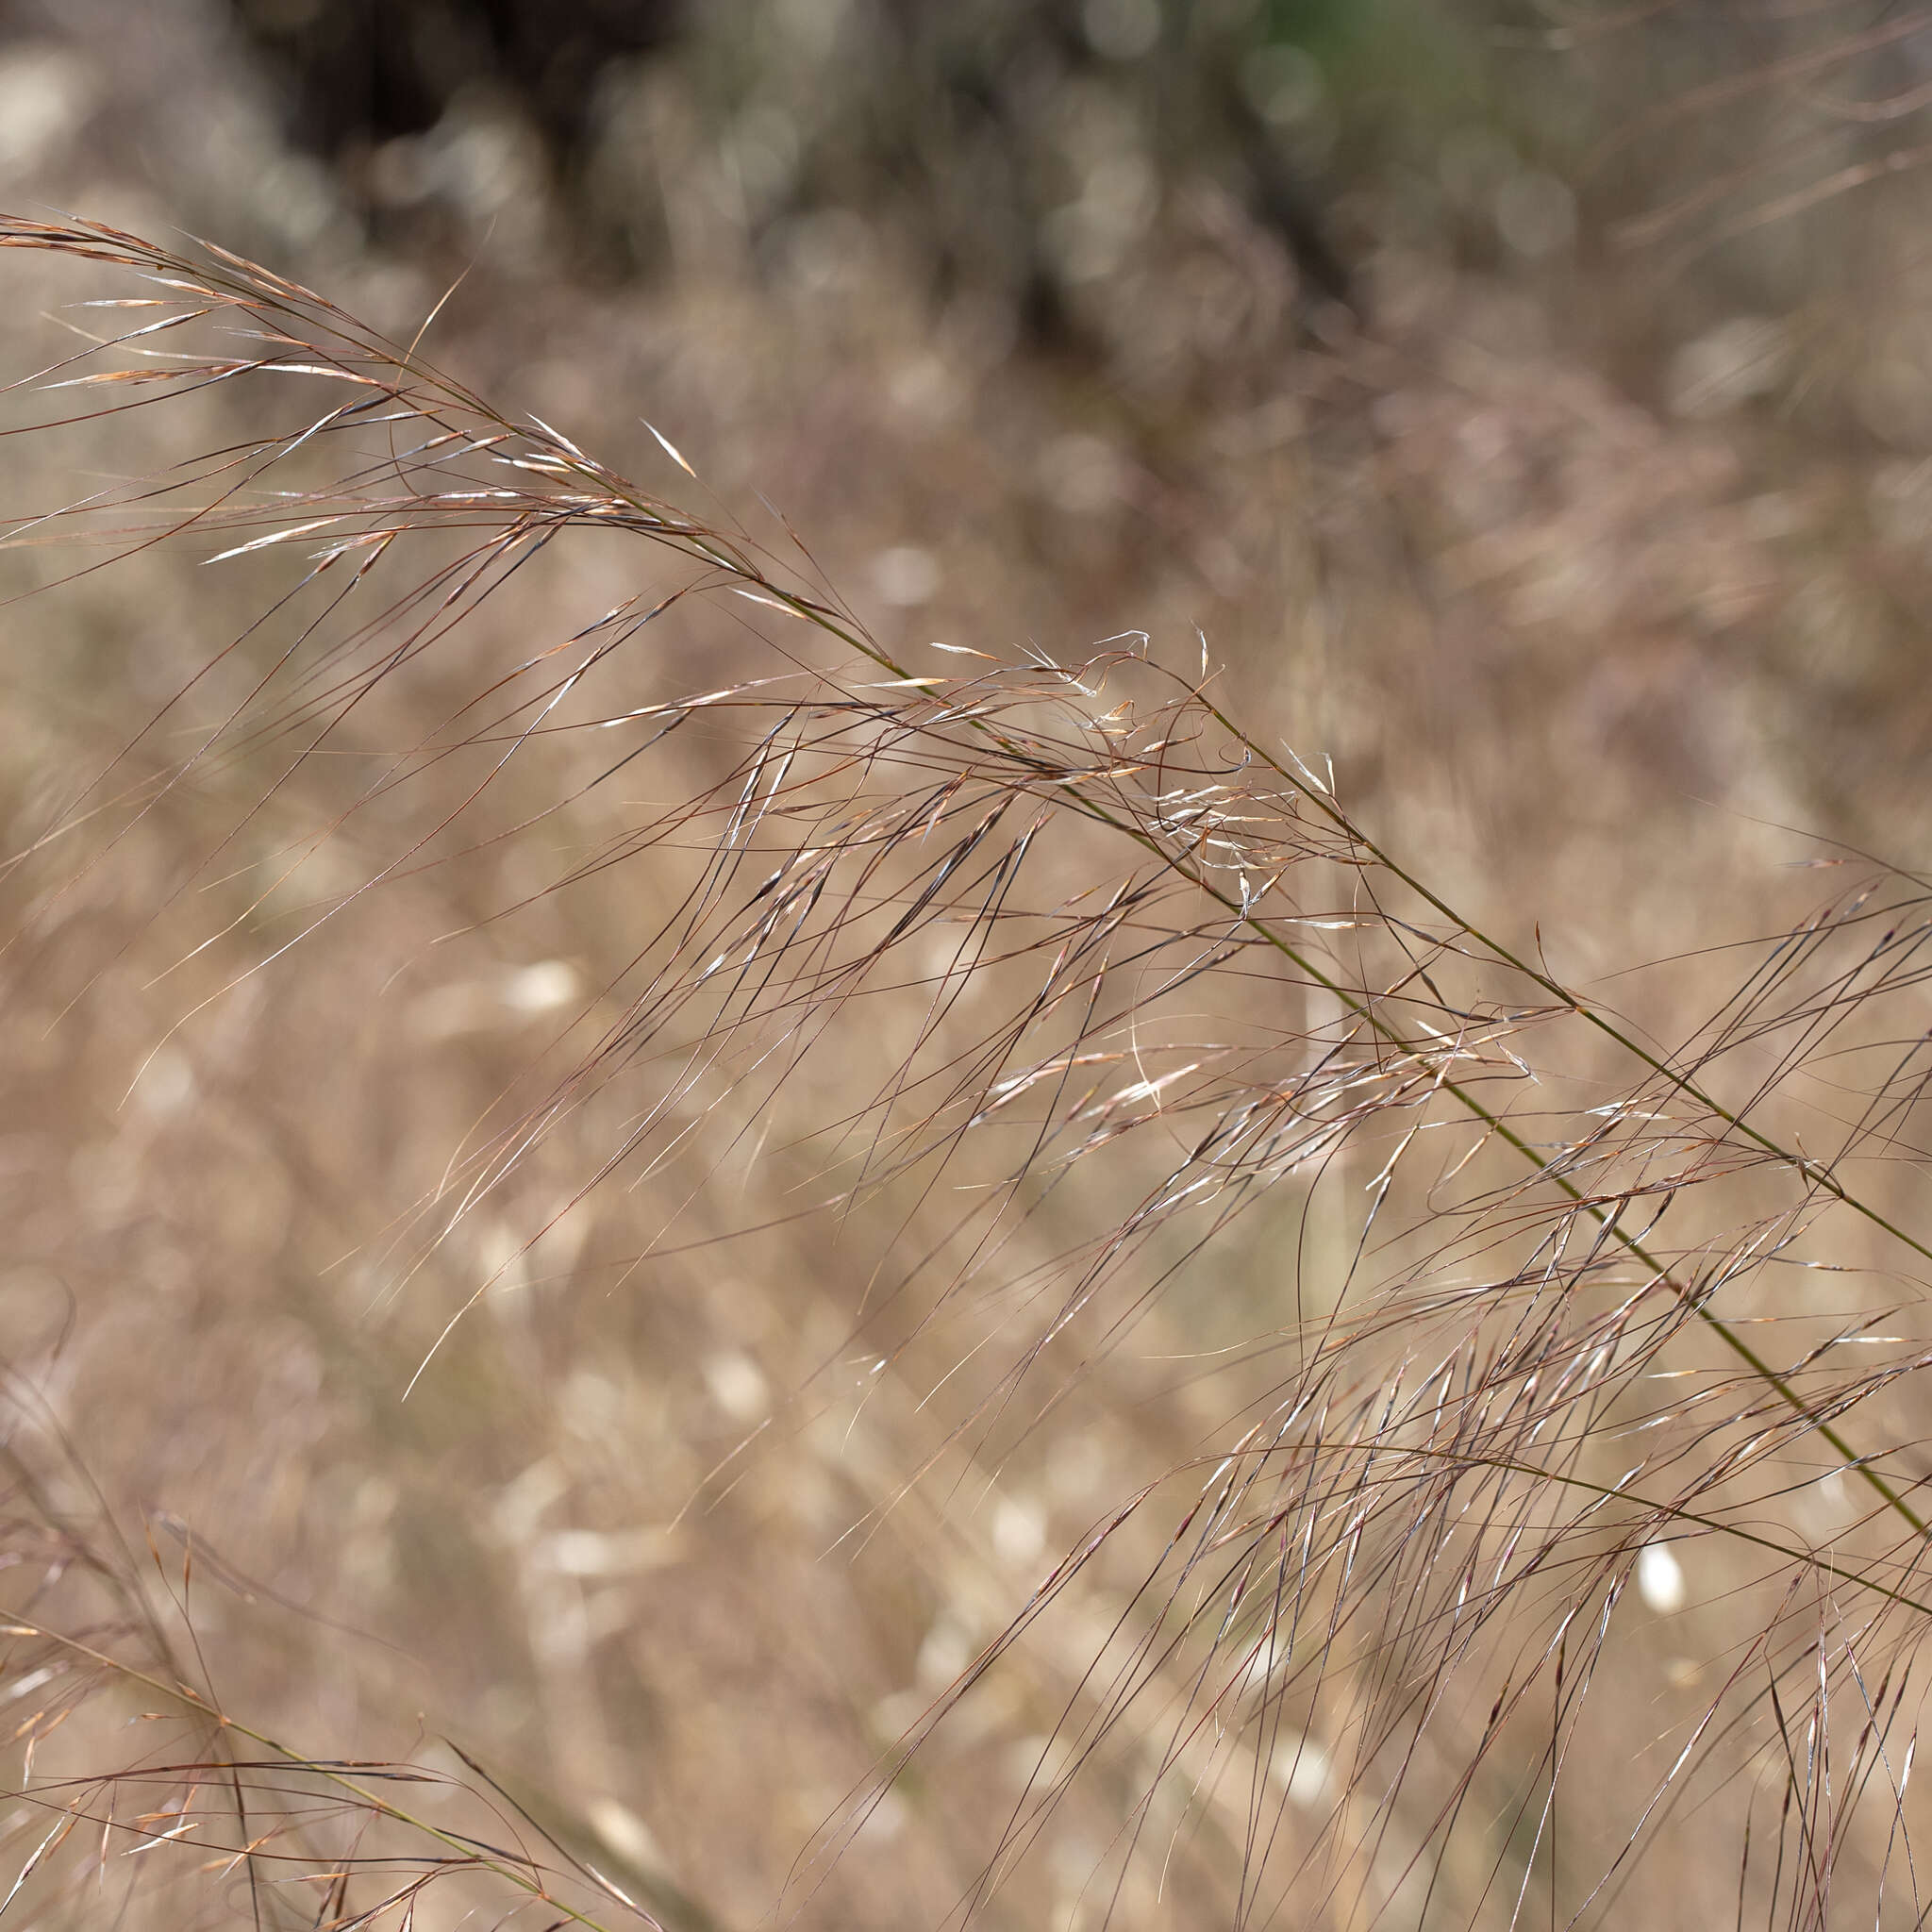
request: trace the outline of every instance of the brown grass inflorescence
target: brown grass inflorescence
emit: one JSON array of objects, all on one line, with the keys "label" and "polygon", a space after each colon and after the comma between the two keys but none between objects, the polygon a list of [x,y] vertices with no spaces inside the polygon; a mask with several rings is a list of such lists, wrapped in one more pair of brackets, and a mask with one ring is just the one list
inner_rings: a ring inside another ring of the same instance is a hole
[{"label": "brown grass inflorescence", "polygon": [[[438,1121],[440,1170],[356,1259],[373,1307],[425,1306],[395,1397],[463,1400],[468,1330],[575,1253],[559,1240],[600,1200],[631,1204],[593,1257],[603,1291],[636,1295],[669,1269],[808,1270],[838,1286],[793,1385],[724,1354],[704,1374],[733,1422],[650,1526],[556,1540],[557,1575],[643,1569],[798,1441],[840,1437],[850,1485],[818,1517],[830,1561],[986,1521],[1009,1574],[879,1707],[876,1769],[803,1829],[780,1915],[837,1914],[833,1883],[923,1780],[958,1790],[935,1920],[1053,1908],[1090,1923],[1609,1923],[1665,1832],[1724,1833],[1704,1892],[1768,1924],[1916,1921],[1913,1666],[1929,1608],[1913,1379],[1926,1364],[1914,1111],[1925,1076],[1926,882],[1843,852],[1794,882],[1849,881],[1768,936],[1651,968],[1604,1000],[1478,926],[1354,820],[1326,770],[1249,735],[1224,705],[1206,641],[1111,638],[1081,655],[881,643],[781,525],[760,539],[714,510],[680,453],[662,445],[668,494],[637,487],[545,423],[514,419],[316,294],[217,249],[186,255],[95,225],[11,220],[0,240],[135,280],[91,314],[112,330],[10,390],[35,437],[111,434],[122,412],[180,403],[208,452],[12,525],[37,593],[184,542],[246,582],[261,615],[56,799],[8,864],[11,956],[58,957],[77,1002],[114,960],[69,956],[72,907],[106,880],[150,871],[113,943],[161,945],[180,992],[134,1089],[218,1057],[221,1026],[297,950],[342,944],[378,1000],[427,950],[385,936],[426,878],[451,881],[462,944],[596,895],[613,940],[592,967],[525,966],[495,995],[534,1024],[503,1079]],[[170,1517],[124,1539],[42,1382],[63,1348],[58,1323],[16,1353],[1,1691],[18,1712],[12,1909],[145,1924],[712,1923],[706,1891],[614,1813],[588,1823],[441,1744],[410,1762],[355,1763],[278,1743],[228,1706],[207,1592],[275,1600]],[[1085,1528],[1067,1541],[1030,1513],[1011,1475],[1137,1403],[1153,1418],[1082,1492]],[[1648,1704],[1615,1690],[1700,1563],[1724,1585],[1696,1608],[1710,1660]],[[1010,1748],[1003,1790],[970,1757],[981,1708],[1045,1712]],[[430,1031],[460,1036],[472,1008],[443,1001]],[[760,1739],[730,1738],[756,1787]],[[514,891],[494,861],[533,854]]]}]

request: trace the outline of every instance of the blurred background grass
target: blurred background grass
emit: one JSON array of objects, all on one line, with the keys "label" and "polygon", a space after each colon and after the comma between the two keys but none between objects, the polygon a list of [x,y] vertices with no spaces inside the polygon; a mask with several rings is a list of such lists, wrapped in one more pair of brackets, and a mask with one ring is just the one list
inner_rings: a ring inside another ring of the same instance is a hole
[{"label": "blurred background grass", "polygon": [[[1932,272],[1916,164],[1932,17],[1685,4],[1620,16],[1480,0],[745,0],[730,6],[435,0],[16,0],[0,11],[0,175],[9,206],[202,234],[306,281],[406,341],[460,275],[428,347],[506,410],[532,410],[622,471],[663,474],[647,416],[735,514],[782,514],[888,645],[935,639],[1064,652],[1132,628],[1187,658],[1206,641],[1249,731],[1332,762],[1346,803],[1450,895],[1581,981],[1792,920],[1822,837],[1912,860],[1924,841],[1932,687],[1923,673],[1932,505]],[[682,1924],[757,1924],[813,1833],[1100,1511],[1209,1439],[1228,1398],[1183,1357],[1267,1325],[1274,1282],[1265,1241],[1222,1257],[1037,1431],[902,1493],[957,1421],[852,1349],[863,1246],[810,1225],[705,1247],[787,1207],[786,1174],[741,1162],[688,1203],[660,1187],[574,1197],[590,1143],[554,1142],[405,1280],[410,1218],[476,1124],[561,1063],[563,1025],[620,970],[653,911],[650,885],[546,894],[573,855],[624,829],[591,810],[423,873],[258,975],[230,980],[340,886],[327,845],[209,951],[326,799],[295,787],[184,897],[225,799],[169,796],[7,957],[0,1057],[0,1335],[50,1407],[18,1441],[43,1460],[63,1430],[106,1499],[59,1491],[75,1521],[141,1511],[208,1551],[192,1614],[223,1696],[318,1750],[396,1755],[446,1731]],[[270,585],[155,555],[8,608],[0,791],[17,850],[251,618]],[[939,1924],[967,1891],[1094,1646],[1079,1627],[1046,1635],[932,1742],[810,1897],[813,1924]],[[107,475],[158,469],[248,419],[221,397],[10,446],[8,508],[43,508]],[[1139,1789],[1130,1740],[1005,1897],[1014,1924],[1098,1921],[1089,1877]],[[1224,1907],[1241,1818],[1201,1799],[1163,1901],[1158,1862],[1115,1901],[1117,1924],[1195,1923]],[[1725,1576],[1691,1573],[1691,1606],[1626,1656],[1641,1710],[1699,1695]],[[54,305],[108,290],[37,262],[9,265],[8,375],[61,352]],[[442,716],[545,611],[533,592],[418,674],[406,701]],[[1671,1924],[1725,1910],[1733,1873],[1684,1857],[1642,1880]],[[579,549],[567,589],[589,610],[637,589],[631,560]],[[1392,1850],[1336,1922],[1414,1923]],[[451,1313],[485,1280],[491,1291],[406,1402],[401,1391]],[[1700,1002],[1695,975],[1638,1016],[1662,1037]],[[716,641],[697,624],[666,648],[694,682]],[[1321,1770],[1286,1767],[1290,1816],[1324,1804]],[[1358,1183],[1321,1239],[1346,1249]],[[268,767],[226,770],[229,807]]]}]

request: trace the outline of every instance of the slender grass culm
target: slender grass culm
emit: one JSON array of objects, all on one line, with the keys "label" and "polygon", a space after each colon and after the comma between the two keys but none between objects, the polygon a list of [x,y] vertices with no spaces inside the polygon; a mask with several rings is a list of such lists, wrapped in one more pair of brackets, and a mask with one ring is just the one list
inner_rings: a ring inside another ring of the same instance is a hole
[{"label": "slender grass culm", "polygon": [[[863,1924],[867,1863],[910,1831],[937,1923],[1291,1925],[1918,1923],[1915,1661],[1932,1612],[1915,1374],[1932,1359],[1919,1301],[1932,1250],[1913,1116],[1929,1068],[1924,996],[1932,883],[1857,858],[1824,874],[1853,883],[1771,935],[1654,967],[1614,1008],[1475,924],[1354,820],[1325,769],[1269,747],[1222,707],[1205,643],[1110,638],[1074,662],[958,641],[888,650],[821,579],[806,549],[691,510],[705,491],[667,443],[675,497],[639,489],[544,423],[512,418],[311,292],[217,249],[182,254],[102,226],[8,219],[0,242],[123,275],[70,357],[12,385],[9,438],[69,439],[102,483],[9,524],[15,612],[45,609],[184,544],[255,613],[86,771],[9,773],[8,951],[84,999],[112,966],[89,921],[167,959],[174,1030],[127,1069],[139,1097],[185,1040],[216,1057],[299,946],[375,964],[371,1011],[410,998],[414,893],[447,881],[469,938],[595,906],[597,969],[517,992],[558,1024],[433,1150],[440,1169],[340,1266],[370,1322],[414,1352],[391,1394],[427,1423],[483,1398],[467,1336],[546,1269],[586,1295],[655,1296],[675,1268],[765,1268],[830,1284],[797,1388],[762,1407],[740,1358],[706,1370],[743,1426],[675,1493],[614,1459],[633,1517],[675,1539],[813,1441],[845,1472],[811,1522],[822,1566],[944,1542],[984,1506],[1014,1565],[980,1608],[935,1621],[908,1692],[874,1712],[874,1772],[797,1821],[777,1923]],[[219,1528],[150,1512],[143,1548],[67,1425],[59,1367],[90,1316],[85,1302],[11,1341],[1,1694],[13,1717],[6,1908],[28,1924],[721,1924],[706,1877],[453,1741],[371,1762],[360,1733],[287,1742],[229,1695],[278,1587],[225,1571]],[[1086,1438],[1108,1444],[1076,1538],[1047,1540],[1008,1491]],[[170,406],[202,454],[130,478],[112,471],[130,412]],[[608,1199],[620,1244],[554,1267],[560,1229]],[[615,1541],[555,1544],[557,1574],[606,1574]],[[749,1728],[715,1743],[760,1778],[768,1742]],[[544,1341],[537,1315],[517,1343],[533,1405]],[[677,1729],[638,1735],[676,1779]],[[1005,1736],[1002,1782],[974,1752]]]}]

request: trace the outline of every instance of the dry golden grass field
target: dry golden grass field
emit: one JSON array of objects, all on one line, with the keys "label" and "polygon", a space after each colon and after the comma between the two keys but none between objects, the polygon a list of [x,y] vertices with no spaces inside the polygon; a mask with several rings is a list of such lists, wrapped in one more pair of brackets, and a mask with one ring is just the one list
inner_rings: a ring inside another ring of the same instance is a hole
[{"label": "dry golden grass field", "polygon": [[[1932,23],[1915,8],[1375,7],[1072,4],[965,12],[790,0],[695,11],[677,48],[610,66],[573,200],[510,97],[471,88],[431,127],[326,166],[290,137],[223,7],[79,1],[1,15],[0,1131],[0,1910],[31,1926],[1348,1927],[1921,1924],[1920,1652],[1930,1620],[1926,1149],[1932,347],[1916,128]],[[1011,138],[975,135],[932,75],[985,57]],[[1275,162],[1201,134],[1224,66]],[[1278,162],[1327,209],[1320,249],[1255,188]]]}]

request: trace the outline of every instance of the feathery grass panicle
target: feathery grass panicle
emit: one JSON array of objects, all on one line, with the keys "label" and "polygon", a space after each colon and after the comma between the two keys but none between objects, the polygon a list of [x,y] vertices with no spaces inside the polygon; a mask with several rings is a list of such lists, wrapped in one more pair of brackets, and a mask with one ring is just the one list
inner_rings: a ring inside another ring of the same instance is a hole
[{"label": "feathery grass panicle", "polygon": [[[799,1858],[791,1906],[801,1910],[891,1788],[1023,1655],[1065,1690],[956,1914],[979,1919],[1075,1798],[1108,1824],[1081,1894],[1093,1920],[1137,1921],[1164,1884],[1230,1924],[1512,1924],[1527,1911],[1601,1924],[1659,1834],[1713,1814],[1740,1834],[1739,1909],[1770,1924],[1922,1909],[1910,1859],[1913,1662],[1932,1606],[1910,1379],[1927,1364],[1913,1112],[1928,1071],[1922,992],[1932,887],[1886,870],[1741,956],[1734,988],[1668,1040],[1474,925],[1353,821],[1327,776],[1251,739],[1220,705],[1209,668],[1125,637],[1064,660],[955,643],[890,651],[795,553],[628,483],[554,427],[508,416],[314,294],[215,249],[191,258],[96,225],[7,221],[0,241],[135,273],[113,332],[10,391],[42,437],[248,383],[288,422],[12,525],[13,548],[106,558],[183,541],[262,589],[263,613],[7,858],[18,954],[34,945],[75,879],[191,793],[216,828],[153,915],[182,959],[220,962],[207,1005],[330,926],[368,922],[413,878],[535,841],[564,858],[478,921],[590,893],[623,909],[624,956],[391,1233],[382,1292],[408,1297],[486,1213],[510,1214],[525,1252],[593,1187],[630,1189],[647,1220],[625,1276],[782,1225],[821,1227],[855,1287],[838,1358],[865,1357],[864,1409],[908,1389],[933,1424],[924,1454],[875,1484],[857,1541],[935,1488],[944,1501],[1053,1431],[1133,1331],[1198,1357],[1213,1419],[1174,1423],[1167,1466],[1124,1483]],[[42,1911],[111,1871],[131,1924],[218,1920],[299,1890],[308,1924],[408,1925],[432,1882],[481,1910],[622,1923],[625,1897],[587,1867],[557,1874],[506,1800],[487,1824],[419,1817],[408,1783],[441,1773],[305,1757],[223,1711],[216,1673],[178,1662],[192,1607],[151,1607],[165,1563],[115,1546],[104,1507],[80,1529],[16,1457],[4,1678],[30,1753],[72,1720],[96,1756],[81,1773],[22,1770],[20,1892]],[[1713,1549],[1729,1595],[1708,1677],[1653,1713],[1610,1684]],[[625,539],[638,584],[612,606],[580,609],[575,563]],[[103,1718],[135,1701],[165,1704],[162,1746],[119,1743]],[[495,1275],[439,1315],[425,1378]],[[733,1224],[724,1179],[757,1168],[762,1214]],[[1794,1503],[1824,1483],[1841,1516],[1820,1540]],[[487,601],[515,613],[511,640],[467,623]]]}]

